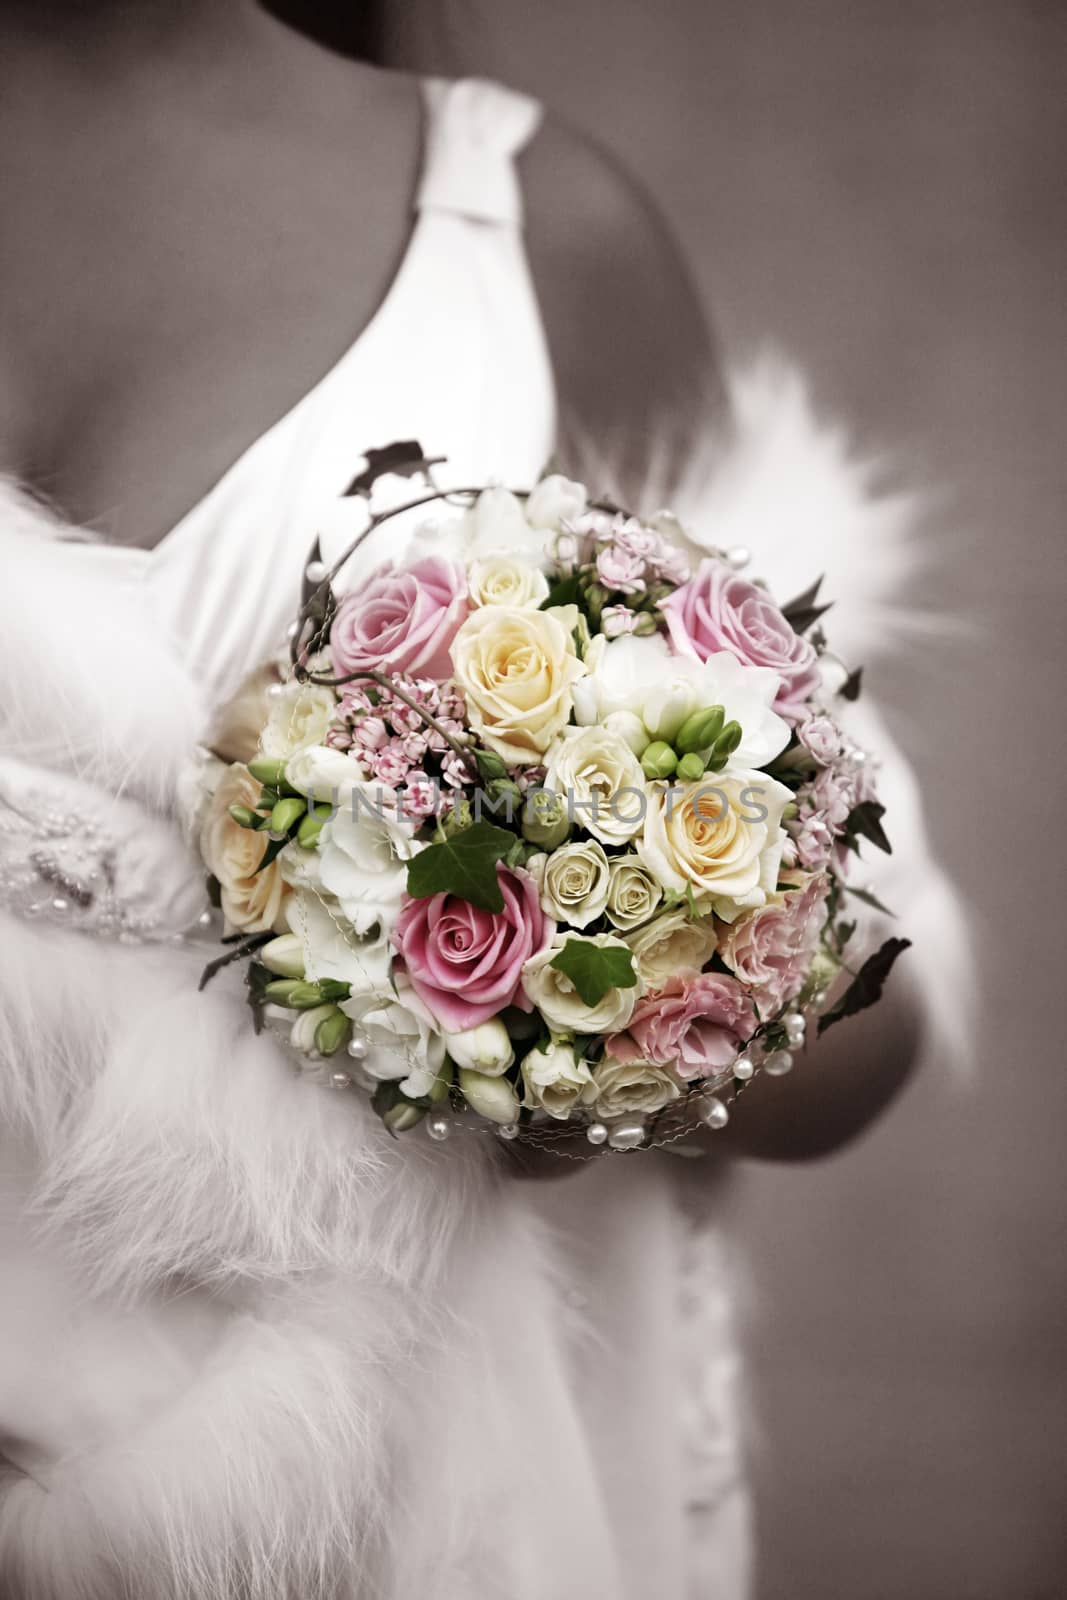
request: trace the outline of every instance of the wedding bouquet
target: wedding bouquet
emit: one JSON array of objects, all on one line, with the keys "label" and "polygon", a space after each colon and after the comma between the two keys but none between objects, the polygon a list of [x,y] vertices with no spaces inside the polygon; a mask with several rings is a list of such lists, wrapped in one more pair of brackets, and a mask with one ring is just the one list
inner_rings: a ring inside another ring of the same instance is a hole
[{"label": "wedding bouquet", "polygon": [[[747,552],[695,547],[673,516],[637,517],[555,474],[524,495],[497,488],[440,491],[417,445],[373,452],[348,493],[366,512],[358,537],[329,571],[314,551],[286,663],[277,665],[255,759],[221,769],[201,831],[201,848],[232,947],[211,969],[242,958],[257,1023],[283,1029],[305,1071],[338,1088],[365,1090],[393,1134],[423,1123],[437,1140],[461,1125],[540,1142],[579,1126],[591,1144],[626,1150],[676,1137],[694,1123],[724,1127],[730,1100],[758,1074],[788,1072],[806,1036],[873,1002],[905,940],[890,939],[858,969],[851,960],[850,898],[884,909],[847,875],[862,840],[888,851],[871,761],[841,730],[837,707],[859,695],[860,683],[827,649],[817,584],[782,607],[759,579],[746,578]],[[424,514],[404,558],[345,583],[353,552],[393,517]],[[425,489],[383,512],[371,508],[382,475],[421,478]]]}]

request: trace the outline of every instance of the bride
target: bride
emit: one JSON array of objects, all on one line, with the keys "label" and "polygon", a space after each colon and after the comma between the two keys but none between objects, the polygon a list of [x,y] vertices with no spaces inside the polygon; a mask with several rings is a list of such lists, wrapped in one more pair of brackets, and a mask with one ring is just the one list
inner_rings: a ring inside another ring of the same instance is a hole
[{"label": "bride", "polygon": [[[367,447],[414,437],[466,481],[531,482],[553,453],[581,471],[580,445],[595,441],[602,475],[631,493],[654,468],[678,494],[689,451],[712,459],[702,499],[722,544],[751,537],[792,581],[782,526],[819,532],[838,593],[848,592],[855,540],[886,539],[894,512],[863,502],[863,477],[813,425],[795,381],[773,376],[725,383],[681,262],[651,205],[611,162],[518,95],[484,82],[422,82],[341,59],[278,22],[251,0],[9,0],[0,16],[3,363],[0,462],[12,481],[2,507],[5,755],[0,763],[0,891],[4,939],[0,1093],[0,1592],[14,1600],[452,1600],[550,1600],[742,1595],[746,1560],[744,1491],[726,1435],[707,1489],[708,1430],[725,1428],[709,1385],[729,1354],[717,1282],[690,1280],[681,1321],[684,1260],[719,1270],[683,1221],[677,1173],[699,1212],[731,1153],[790,1159],[819,1154],[858,1133],[896,1091],[916,1055],[919,1010],[905,986],[786,1083],[761,1083],[699,1163],[666,1156],[523,1165],[508,1151],[391,1143],[362,1102],[299,1083],[278,1045],[252,1036],[236,989],[195,990],[204,955],[200,878],[179,824],[186,763],[215,711],[284,636],[312,541]],[[921,820],[903,770],[889,803],[935,910],[945,893],[922,859]],[[765,492],[790,474],[785,508]]]}]

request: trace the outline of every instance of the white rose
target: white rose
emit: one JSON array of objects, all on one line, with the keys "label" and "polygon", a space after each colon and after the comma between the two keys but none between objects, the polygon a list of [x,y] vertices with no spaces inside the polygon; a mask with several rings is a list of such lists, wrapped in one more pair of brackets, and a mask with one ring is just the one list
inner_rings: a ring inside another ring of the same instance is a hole
[{"label": "white rose", "polygon": [[623,844],[642,828],[648,805],[646,778],[633,751],[618,734],[601,726],[566,728],[548,756],[544,786],[565,795],[573,822],[606,844]]},{"label": "white rose", "polygon": [[506,552],[496,552],[474,560],[467,571],[470,598],[474,606],[508,606],[536,610],[549,594],[549,585],[544,573],[533,565]]},{"label": "white rose", "polygon": [[596,1112],[603,1118],[612,1119],[629,1115],[646,1115],[655,1113],[680,1096],[679,1084],[665,1067],[639,1059],[624,1061],[606,1056],[595,1069]]},{"label": "white rose", "polygon": [[526,518],[531,526],[538,529],[560,528],[563,523],[572,523],[582,516],[587,508],[588,498],[585,486],[558,474],[551,474],[542,479],[526,500],[525,510]]},{"label": "white rose", "polygon": [[332,690],[322,686],[302,684],[294,680],[288,683],[275,685],[268,698],[268,717],[260,738],[260,752],[267,758],[282,759],[311,746],[321,746],[337,710],[337,701]]},{"label": "white rose", "polygon": [[614,856],[609,863],[609,880],[606,904],[607,914],[616,927],[629,931],[648,921],[656,910],[662,898],[662,890],[652,874],[637,855]]},{"label": "white rose", "polygon": [[595,1006],[586,1006],[568,976],[549,964],[566,943],[577,942],[596,944],[605,948],[627,948],[623,941],[605,933],[592,936],[567,934],[556,936],[549,946],[530,959],[523,968],[523,989],[551,1028],[561,1033],[608,1034],[624,1030],[644,989],[640,981],[632,987],[609,989]]},{"label": "white rose", "polygon": [[674,974],[685,971],[700,972],[714,952],[718,942],[712,916],[692,918],[686,906],[678,906],[661,914],[648,923],[625,936],[625,942],[633,953],[635,969],[648,989],[653,990],[663,987]]},{"label": "white rose", "polygon": [[521,1069],[525,1090],[525,1104],[529,1107],[543,1110],[557,1120],[566,1120],[577,1104],[592,1099],[593,1077],[588,1065],[577,1057],[571,1044],[554,1040],[548,1044],[534,1049],[522,1060]]},{"label": "white rose", "polygon": [[626,711],[639,717],[650,739],[673,740],[689,714],[718,704],[724,708],[724,722],[735,721],[742,727],[742,741],[729,762],[732,768],[753,768],[765,765],[784,749],[790,738],[788,725],[771,709],[779,687],[778,675],[769,669],[746,666],[724,651],[704,663],[671,654],[667,641],[660,635],[641,637],[627,636],[609,642],[598,634],[584,655],[587,675],[575,690],[575,717],[578,724],[602,723],[615,713]]},{"label": "white rose", "polygon": [[340,805],[351,795],[353,789],[365,783],[365,775],[359,763],[349,754],[321,745],[311,745],[300,750],[286,761],[285,776],[290,786],[315,801]]},{"label": "white rose", "polygon": [[465,698],[471,725],[486,745],[509,765],[536,765],[569,719],[573,703],[572,688],[586,670],[577,657],[566,619],[548,612],[501,606],[487,606],[474,611],[457,632],[451,648],[455,679]]},{"label": "white rose", "polygon": [[445,1032],[444,1038],[448,1054],[458,1067],[472,1069],[487,1076],[500,1076],[511,1066],[514,1060],[514,1051],[506,1029],[497,1017],[475,1027],[458,1032]]},{"label": "white rose", "polygon": [[602,846],[592,841],[565,844],[551,854],[531,857],[525,867],[538,884],[542,908],[554,919],[582,929],[602,914],[606,906],[609,886],[609,863]]},{"label": "white rose", "polygon": [[347,801],[324,826],[319,838],[319,871],[323,887],[336,897],[344,914],[358,934],[366,934],[376,924],[384,935],[392,931],[398,918],[407,875],[406,864],[423,846],[414,839],[412,824],[390,808],[387,797],[371,786],[359,785],[352,790]]},{"label": "white rose", "polygon": [[642,837],[636,849],[659,883],[682,893],[689,891],[709,908],[735,916],[740,909],[763,905],[775,890],[784,839],[781,818],[784,807],[792,801],[791,791],[761,771],[708,775],[695,784],[669,788],[651,798]]},{"label": "white rose", "polygon": [[240,763],[226,768],[206,805],[200,832],[200,853],[209,872],[219,881],[223,915],[231,928],[246,934],[281,927],[285,901],[289,892],[277,859],[264,869],[257,870],[268,842],[264,833],[238,825],[229,814],[231,804],[254,809],[262,787]]},{"label": "white rose", "polygon": [[289,927],[300,943],[305,974],[310,981],[328,979],[348,983],[354,995],[380,991],[389,985],[392,962],[392,952],[385,936],[362,940],[346,921],[337,906],[325,902],[315,892],[300,890],[292,895],[286,912]]},{"label": "white rose", "polygon": [[368,1075],[380,1081],[399,1081],[401,1092],[413,1099],[429,1094],[444,1065],[446,1048],[432,1018],[402,974],[397,977],[396,994],[387,988],[376,994],[357,996],[341,1003],[341,1009],[348,1015],[367,1041],[369,1050],[362,1064]]}]

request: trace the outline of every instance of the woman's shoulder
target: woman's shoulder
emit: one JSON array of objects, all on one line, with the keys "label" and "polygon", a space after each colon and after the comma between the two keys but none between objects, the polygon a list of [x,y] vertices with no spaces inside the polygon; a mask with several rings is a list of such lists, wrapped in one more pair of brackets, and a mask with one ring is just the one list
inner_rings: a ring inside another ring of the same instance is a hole
[{"label": "woman's shoulder", "polygon": [[528,248],[548,337],[559,393],[563,449],[606,454],[624,489],[683,458],[695,437],[723,422],[727,405],[710,325],[681,248],[655,200],[622,162],[591,138],[548,115],[521,159]]}]

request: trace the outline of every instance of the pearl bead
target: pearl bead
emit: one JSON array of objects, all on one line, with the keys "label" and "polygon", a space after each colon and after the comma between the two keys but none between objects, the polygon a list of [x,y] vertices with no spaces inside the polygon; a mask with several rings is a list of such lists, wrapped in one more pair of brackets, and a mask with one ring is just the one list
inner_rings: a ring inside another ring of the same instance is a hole
[{"label": "pearl bead", "polygon": [[426,1124],[429,1137],[438,1142],[446,1140],[451,1132],[451,1124],[448,1118],[439,1115],[428,1118]]},{"label": "pearl bead", "polygon": [[784,1020],[784,1028],[788,1042],[793,1046],[799,1046],[803,1044],[806,1033],[806,1026],[803,1016],[798,1013],[789,1013]]},{"label": "pearl bead", "polygon": [[733,1073],[736,1078],[742,1081],[747,1081],[753,1078],[756,1070],[756,1065],[746,1053],[738,1056],[733,1065]]},{"label": "pearl bead", "polygon": [[197,925],[203,928],[207,928],[211,926],[213,919],[213,914],[211,910],[204,910],[197,918]]},{"label": "pearl bead", "polygon": [[352,1079],[348,1073],[342,1070],[331,1072],[330,1079],[330,1086],[336,1089],[346,1089],[350,1087],[352,1083]]},{"label": "pearl bead", "polygon": [[592,1122],[586,1130],[586,1138],[591,1145],[600,1146],[608,1140],[608,1128],[601,1122]]},{"label": "pearl bead", "polygon": [[714,1131],[723,1129],[729,1121],[729,1112],[727,1106],[721,1101],[712,1096],[701,1108],[699,1114],[702,1120],[708,1128]]},{"label": "pearl bead", "polygon": [[520,1130],[518,1123],[513,1123],[502,1124],[498,1126],[497,1131],[498,1136],[503,1140],[510,1142],[518,1138]]},{"label": "pearl bead", "polygon": [[727,550],[725,558],[728,565],[736,570],[740,570],[747,566],[751,559],[751,554],[747,547],[741,546],[735,546]]},{"label": "pearl bead", "polygon": [[368,1044],[365,1038],[354,1034],[347,1044],[347,1053],[355,1061],[364,1061],[368,1054]]},{"label": "pearl bead", "polygon": [[627,1150],[637,1148],[644,1144],[646,1136],[646,1129],[643,1121],[630,1121],[617,1123],[609,1135],[608,1141],[611,1148],[618,1150]]},{"label": "pearl bead", "polygon": [[794,1061],[792,1054],[787,1050],[781,1050],[770,1053],[763,1064],[763,1069],[770,1077],[783,1076],[793,1069]]},{"label": "pearl bead", "polygon": [[318,585],[326,578],[328,571],[326,564],[320,560],[313,560],[308,563],[305,569],[305,574],[309,583]]}]

